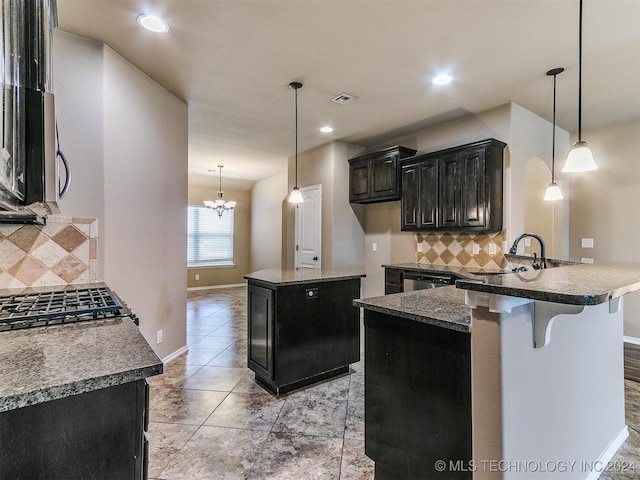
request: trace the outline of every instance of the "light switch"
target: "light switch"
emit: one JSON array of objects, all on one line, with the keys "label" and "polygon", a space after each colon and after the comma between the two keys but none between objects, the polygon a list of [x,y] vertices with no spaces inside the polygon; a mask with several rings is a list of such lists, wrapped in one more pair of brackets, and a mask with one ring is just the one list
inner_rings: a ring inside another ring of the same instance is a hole
[{"label": "light switch", "polygon": [[373,242],[375,243],[372,243],[372,251],[375,252],[377,251],[377,243]]},{"label": "light switch", "polygon": [[582,248],[594,248],[594,239],[592,238],[582,238],[581,240],[581,244]]},{"label": "light switch", "polygon": [[480,251],[479,244],[474,243],[472,247],[472,251],[473,255],[475,255],[479,254],[479,249]]},{"label": "light switch", "polygon": [[490,243],[488,247],[488,251],[490,255],[495,255],[497,252],[497,245],[493,243]]},{"label": "light switch", "polygon": [[418,243],[417,246],[417,251],[419,252],[423,252],[423,245],[422,243]]},{"label": "light switch", "polygon": [[530,247],[531,245],[531,239],[529,238],[525,238],[524,241],[524,246],[526,247]]}]

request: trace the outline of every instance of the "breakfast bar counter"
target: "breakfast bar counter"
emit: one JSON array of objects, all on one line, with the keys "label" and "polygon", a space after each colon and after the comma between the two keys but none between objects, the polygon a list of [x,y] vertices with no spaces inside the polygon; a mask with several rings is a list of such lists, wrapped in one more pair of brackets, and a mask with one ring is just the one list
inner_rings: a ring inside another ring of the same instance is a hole
[{"label": "breakfast bar counter", "polygon": [[[623,296],[640,289],[640,264],[604,263],[566,265],[540,270],[514,271],[459,272],[456,286],[417,291],[355,301],[365,311],[365,453],[376,462],[376,480],[413,478],[493,480],[594,479],[599,475],[598,465],[606,465],[629,435],[624,416],[623,342]],[[560,469],[561,461],[574,467]]]}]

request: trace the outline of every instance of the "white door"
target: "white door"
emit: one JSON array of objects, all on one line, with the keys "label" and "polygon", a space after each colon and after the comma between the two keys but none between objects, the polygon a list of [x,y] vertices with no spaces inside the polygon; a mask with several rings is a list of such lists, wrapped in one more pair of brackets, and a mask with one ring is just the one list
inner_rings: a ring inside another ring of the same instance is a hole
[{"label": "white door", "polygon": [[321,185],[314,185],[300,188],[303,199],[302,203],[296,205],[295,220],[295,268],[304,268],[321,269],[321,225],[322,221],[321,210],[321,202],[322,198],[321,189]]}]

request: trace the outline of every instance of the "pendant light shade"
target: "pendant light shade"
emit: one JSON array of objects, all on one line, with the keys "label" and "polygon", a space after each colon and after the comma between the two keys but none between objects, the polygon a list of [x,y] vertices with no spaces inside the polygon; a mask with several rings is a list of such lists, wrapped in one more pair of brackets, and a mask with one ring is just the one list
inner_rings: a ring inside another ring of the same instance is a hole
[{"label": "pendant light shade", "polygon": [[578,140],[574,145],[568,156],[567,161],[562,171],[568,173],[582,172],[594,170],[598,168],[593,158],[593,156],[586,142],[582,141],[581,133],[582,125],[582,48],[583,0],[580,0],[579,19],[579,64],[578,107]]},{"label": "pendant light shade", "polygon": [[214,201],[207,200],[203,201],[204,205],[208,208],[215,210],[220,219],[225,211],[233,210],[238,202],[232,201],[225,201],[223,198],[223,193],[221,183],[221,170],[223,167],[223,165],[218,165],[220,178],[219,179],[219,189],[217,192],[217,199]]},{"label": "pendant light shade", "polygon": [[551,168],[552,177],[551,182],[546,191],[544,198],[545,201],[551,201],[560,200],[564,198],[559,187],[555,182],[555,143],[556,121],[556,85],[557,75],[563,72],[565,68],[559,67],[546,72],[546,76],[553,76],[553,119],[552,142],[552,170]]},{"label": "pendant light shade", "polygon": [[587,143],[583,141],[577,141],[574,145],[568,156],[566,164],[562,171],[566,173],[584,172],[594,170],[598,168],[595,162],[591,151]]},{"label": "pendant light shade", "polygon": [[289,88],[293,89],[295,93],[295,177],[294,186],[288,200],[291,203],[302,203],[303,201],[302,195],[298,187],[298,102],[297,97],[298,91],[303,85],[299,82],[292,82],[289,84]]},{"label": "pendant light shade", "polygon": [[552,182],[553,183],[550,183],[546,191],[544,198],[545,201],[551,201],[560,200],[564,198],[562,194],[560,189],[556,183]]}]

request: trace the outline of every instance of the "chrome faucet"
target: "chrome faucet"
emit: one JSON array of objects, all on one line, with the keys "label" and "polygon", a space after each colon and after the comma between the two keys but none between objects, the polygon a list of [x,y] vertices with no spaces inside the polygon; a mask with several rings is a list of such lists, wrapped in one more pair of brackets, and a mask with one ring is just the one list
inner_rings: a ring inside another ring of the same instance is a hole
[{"label": "chrome faucet", "polygon": [[509,251],[509,254],[516,255],[518,243],[524,238],[529,237],[536,239],[540,245],[540,264],[536,263],[537,261],[537,256],[534,252],[534,258],[532,266],[535,270],[543,269],[547,269],[546,260],[546,249],[544,241],[541,236],[533,233],[523,233],[515,240],[512,246]]}]

